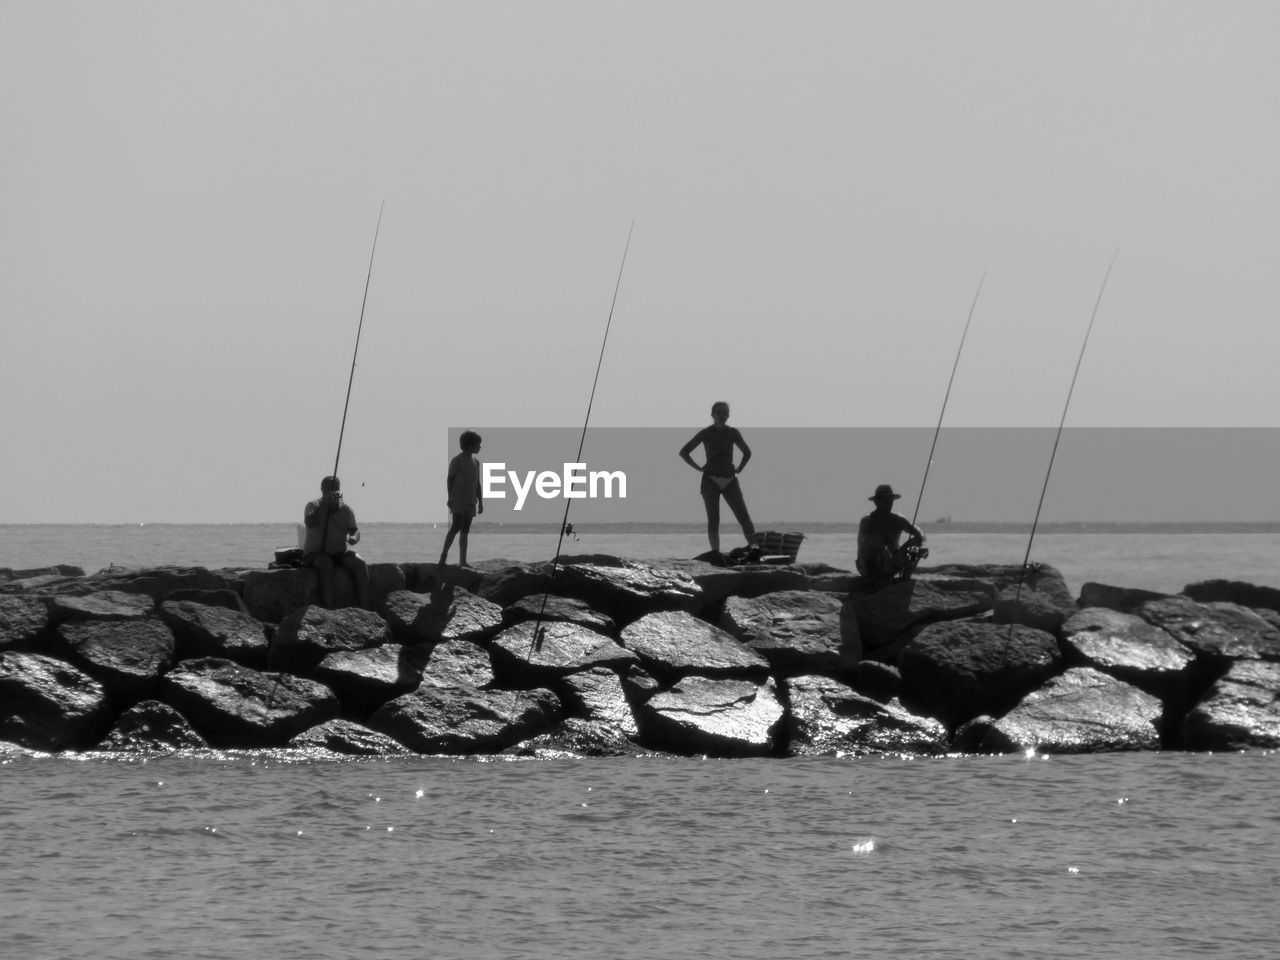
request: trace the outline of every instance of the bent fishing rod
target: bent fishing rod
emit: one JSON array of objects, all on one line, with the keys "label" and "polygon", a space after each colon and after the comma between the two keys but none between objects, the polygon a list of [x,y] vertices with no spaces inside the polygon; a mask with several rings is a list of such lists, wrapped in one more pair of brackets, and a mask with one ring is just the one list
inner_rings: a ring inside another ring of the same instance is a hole
[{"label": "bent fishing rod", "polygon": [[[575,463],[581,463],[585,439],[616,303],[635,222],[633,218],[626,240],[602,341],[580,438]],[[542,600],[526,660],[527,661],[534,651],[541,648],[543,635],[543,619],[551,584],[549,583]],[[559,533],[555,555],[552,562],[551,577],[553,581],[558,568],[558,562],[568,520],[572,499],[566,497],[564,513]]]},{"label": "bent fishing rod", "polygon": [[[1087,346],[1107,284],[1118,255],[1118,249],[1113,256],[1104,276],[1081,347],[1056,434],[1029,537],[1025,555],[1021,566],[1013,603],[1016,608],[1024,582],[1033,543],[1067,414]],[[1014,624],[1010,623],[1010,637]],[[1008,644],[1006,638],[1006,654]]]},{"label": "bent fishing rod", "polygon": [[986,275],[984,270],[971,304],[956,354],[930,449],[911,522],[913,526],[916,524],[924,492],[946,409],[961,355],[970,325]]},{"label": "bent fishing rod", "polygon": [[341,424],[340,432],[332,475],[338,477],[338,469],[345,426],[354,377],[363,322],[369,289],[374,258],[382,213],[385,206],[385,199],[380,206],[379,213],[375,230],[362,302],[349,379]]}]

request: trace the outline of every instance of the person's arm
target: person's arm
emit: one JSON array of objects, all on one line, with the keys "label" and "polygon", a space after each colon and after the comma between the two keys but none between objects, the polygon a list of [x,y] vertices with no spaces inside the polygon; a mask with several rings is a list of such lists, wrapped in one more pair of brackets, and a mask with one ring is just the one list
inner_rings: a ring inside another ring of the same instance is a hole
[{"label": "person's arm", "polygon": [[446,487],[447,505],[451,505],[451,497],[452,489],[456,473],[456,459],[451,459],[447,473],[446,482]]},{"label": "person's arm", "polygon": [[752,453],[749,447],[745,442],[740,432],[735,429],[734,436],[734,443],[742,451],[742,458],[736,468],[735,473],[741,473],[751,458]]},{"label": "person's arm", "polygon": [[690,455],[693,450],[702,442],[705,429],[700,431],[681,448],[678,455],[691,467],[699,472],[703,472],[705,468],[697,464]]},{"label": "person's arm", "polygon": [[483,492],[481,480],[481,464],[476,460],[476,487],[477,513],[482,514],[484,510],[483,496]]},{"label": "person's arm", "polygon": [[347,542],[352,545],[358,544],[360,537],[360,533],[354,512],[348,505],[345,510],[347,522]]},{"label": "person's arm", "polygon": [[907,541],[903,544],[903,548],[914,546],[923,546],[926,541],[923,531],[905,518],[902,518],[901,529],[908,537]]}]

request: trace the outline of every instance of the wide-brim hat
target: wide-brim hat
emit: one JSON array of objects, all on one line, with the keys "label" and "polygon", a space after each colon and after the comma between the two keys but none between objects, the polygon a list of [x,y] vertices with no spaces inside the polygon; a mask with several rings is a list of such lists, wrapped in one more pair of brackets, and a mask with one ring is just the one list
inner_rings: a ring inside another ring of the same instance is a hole
[{"label": "wide-brim hat", "polygon": [[882,499],[890,499],[894,500],[898,499],[902,496],[894,492],[890,484],[882,484],[877,486],[873,495],[867,499],[874,501]]}]

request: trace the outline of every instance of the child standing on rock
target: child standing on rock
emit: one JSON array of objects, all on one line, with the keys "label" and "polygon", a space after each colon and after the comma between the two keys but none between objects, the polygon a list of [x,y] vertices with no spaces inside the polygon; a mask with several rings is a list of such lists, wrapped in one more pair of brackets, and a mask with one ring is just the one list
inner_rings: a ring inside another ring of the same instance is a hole
[{"label": "child standing on rock", "polygon": [[468,535],[473,517],[484,511],[481,493],[481,464],[477,456],[481,448],[481,436],[477,433],[468,429],[462,433],[459,439],[461,452],[450,461],[447,476],[448,506],[451,516],[451,525],[446,537],[439,561],[440,566],[447,564],[447,555],[456,535],[459,539],[459,561],[461,567],[467,567]]}]

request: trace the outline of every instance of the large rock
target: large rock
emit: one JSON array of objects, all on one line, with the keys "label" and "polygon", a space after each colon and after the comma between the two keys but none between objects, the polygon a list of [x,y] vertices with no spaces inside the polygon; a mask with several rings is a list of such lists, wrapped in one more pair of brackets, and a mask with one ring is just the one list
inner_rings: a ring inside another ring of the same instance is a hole
[{"label": "large rock", "polygon": [[1233,664],[1225,675],[1214,684],[1204,699],[1187,714],[1178,729],[1178,740],[1184,748],[1199,750],[1233,750],[1255,747],[1274,749],[1280,747],[1280,663],[1252,660],[1242,660]]},{"label": "large rock", "polygon": [[981,713],[1000,715],[1061,669],[1062,655],[1055,637],[1046,632],[1014,624],[1004,625],[975,622],[929,624],[903,649],[898,660],[903,686],[902,700],[911,710],[933,716],[952,728]]},{"label": "large rock", "polygon": [[54,565],[46,567],[16,569],[9,567],[0,567],[0,585],[16,580],[21,580],[39,577],[82,577],[86,574],[82,567],[67,565]]},{"label": "large rock", "polygon": [[321,750],[351,756],[384,756],[410,753],[407,747],[390,737],[357,723],[341,719],[335,719],[315,726],[297,735],[287,744],[290,748],[311,751]]},{"label": "large rock", "polygon": [[840,611],[843,603],[837,595],[810,591],[781,591],[752,598],[730,597],[725,602],[719,626],[768,660],[776,675],[782,676],[812,673],[837,674],[851,671],[861,658],[861,646],[857,636],[842,636]]},{"label": "large rock", "polygon": [[338,715],[338,700],[328,688],[319,683],[287,674],[260,672],[225,659],[207,658],[182,662],[164,677],[161,684],[163,699],[190,720],[193,725],[212,745],[220,747],[249,747],[282,746],[300,732]]},{"label": "large rock", "polygon": [[137,619],[150,616],[155,611],[155,603],[149,595],[110,590],[95,593],[78,595],[55,595],[49,599],[50,614],[53,621],[58,623],[93,620],[104,621]]},{"label": "large rock", "polygon": [[156,700],[143,700],[121,715],[98,749],[119,752],[150,751],[170,751],[184,749],[198,749],[207,747],[206,741],[195,730],[186,718],[171,706]]},{"label": "large rock", "polygon": [[505,561],[493,561],[486,563],[482,562],[479,567],[483,572],[483,579],[473,587],[467,587],[483,598],[505,608],[525,598],[536,595],[540,596],[548,591],[552,582],[549,563],[515,565]]},{"label": "large rock", "polygon": [[1280,589],[1243,582],[1215,579],[1188,584],[1181,592],[1193,600],[1202,603],[1227,602],[1246,607],[1280,612]]},{"label": "large rock", "polygon": [[508,626],[527,621],[562,621],[579,625],[609,636],[616,635],[616,625],[612,619],[594,610],[581,600],[542,593],[538,593],[520,599],[503,609],[503,622]]},{"label": "large rock", "polygon": [[106,691],[100,682],[68,663],[40,654],[17,651],[0,652],[0,739],[37,750],[50,751],[93,746],[104,735],[110,723],[111,713]]},{"label": "large rock", "polygon": [[[248,571],[243,580],[243,598],[250,615],[266,623],[276,623],[306,606],[320,604],[317,574],[311,567]],[[380,610],[389,595],[406,587],[404,570],[397,564],[387,563],[368,563],[370,603],[375,610]],[[339,609],[359,606],[352,572],[341,566],[334,570],[334,604]]]},{"label": "large rock", "polygon": [[754,597],[781,591],[808,589],[808,576],[800,566],[760,564],[720,567],[702,560],[661,560],[661,567],[689,577],[702,593],[697,609],[708,611],[715,610],[721,602],[732,596],[741,597]]},{"label": "large rock", "polygon": [[562,701],[573,715],[606,725],[627,740],[635,740],[638,736],[638,727],[618,674],[607,668],[598,667],[569,675],[563,680]]},{"label": "large rock", "polygon": [[272,643],[270,661],[272,667],[302,673],[314,669],[329,653],[364,649],[388,643],[392,638],[387,622],[375,613],[357,608],[344,608],[332,610],[317,606],[310,606],[292,613],[280,623]]},{"label": "large rock", "polygon": [[1113,586],[1087,581],[1083,586],[1077,604],[1082,609],[1094,607],[1105,608],[1124,613],[1133,613],[1141,604],[1151,600],[1165,599],[1169,595],[1143,589]]},{"label": "large rock", "polygon": [[692,674],[716,678],[756,678],[768,673],[768,661],[723,630],[682,611],[650,613],[623,629],[621,637],[622,645],[638,655],[645,669],[659,678],[672,678]]},{"label": "large rock", "polygon": [[566,562],[559,566],[548,591],[574,597],[611,617],[621,625],[653,611],[690,610],[697,608],[703,601],[702,590],[687,574],[634,561],[605,557],[593,557],[590,562],[580,562],[581,558],[566,558]]},{"label": "large rock", "polygon": [[442,586],[429,593],[397,591],[388,596],[385,606],[388,621],[395,635],[405,643],[435,643],[448,640],[463,639],[479,641],[493,636],[503,625],[503,610],[498,605],[475,595],[461,587]]},{"label": "large rock", "polygon": [[1185,597],[1178,596],[1144,602],[1136,608],[1136,614],[1148,622],[1165,630],[1200,656],[1221,663],[1238,659],[1257,659],[1280,660],[1280,632],[1269,620],[1250,609],[1229,603],[1202,604]]},{"label": "large rock", "polygon": [[[509,628],[495,637],[490,647],[493,663],[500,677],[510,680],[515,685],[532,685],[596,667],[605,667],[619,672],[640,661],[636,653],[622,647],[612,638],[583,626],[561,621],[546,621],[538,629],[535,622],[526,621]],[[535,629],[540,630],[540,642],[534,643]]]},{"label": "large rock", "polygon": [[388,702],[370,718],[369,726],[394,738],[416,752],[426,754],[462,754],[495,753],[521,742],[563,718],[563,708],[554,693],[545,689],[515,691],[433,686],[425,683],[416,690]]},{"label": "large rock", "polygon": [[946,729],[934,719],[912,715],[896,701],[882,703],[860,694],[845,684],[823,675],[796,676],[787,681],[791,715],[790,736],[791,752],[800,755],[819,755],[839,752],[933,754],[945,753],[947,746]]},{"label": "large rock", "polygon": [[495,679],[491,658],[487,649],[469,640],[450,640],[433,647],[423,672],[422,683],[433,686],[446,687],[483,688],[492,685]]},{"label": "large rock", "polygon": [[1040,564],[1033,564],[1028,566],[1020,584],[1004,587],[997,596],[993,611],[993,618],[995,623],[1016,623],[1055,634],[1064,621],[1077,612],[1078,608],[1060,572],[1051,566]]},{"label": "large rock", "polygon": [[263,624],[247,614],[227,606],[216,606],[193,601],[172,599],[162,602],[159,616],[172,631],[175,639],[177,658],[182,659],[209,657],[225,658],[256,668],[266,667],[268,650],[268,636]]},{"label": "large rock", "polygon": [[670,689],[652,697],[637,709],[637,718],[645,743],[678,753],[731,757],[773,754],[780,749],[784,714],[773,678],[768,678],[762,684],[751,680],[713,679],[703,676],[691,676],[683,679]]},{"label": "large rock", "polygon": [[[46,595],[83,595],[107,592],[142,594],[150,597],[154,605],[180,589],[223,589],[228,585],[221,575],[202,567],[164,566],[153,568],[129,568],[111,566],[88,576],[82,574],[41,577],[25,581],[15,581],[6,588],[21,586],[21,591]],[[58,568],[76,571],[80,568]]]},{"label": "large rock", "polygon": [[633,738],[629,737],[616,726],[606,722],[575,717],[567,717],[559,723],[505,751],[516,755],[545,758],[634,756],[641,752]]},{"label": "large rock", "polygon": [[1051,679],[1042,687],[1030,693],[1008,713],[996,720],[982,741],[981,749],[990,752],[1013,752],[1031,748],[1048,753],[1069,753],[1158,749],[1160,741],[1157,727],[1164,707],[1160,700],[1132,685],[1089,667],[1077,667]]},{"label": "large rock", "polygon": [[337,651],[326,655],[314,671],[314,676],[337,694],[345,713],[356,716],[367,715],[389,700],[416,688],[421,681],[423,667],[427,659],[426,648],[387,644],[367,649]]},{"label": "large rock", "polygon": [[841,613],[843,620],[850,621],[845,628],[846,635],[859,637],[864,653],[879,659],[890,659],[915,631],[929,623],[973,616],[991,609],[995,598],[995,588],[989,581],[978,579],[954,579],[931,575],[891,583],[874,590],[860,589],[849,593]]},{"label": "large rock", "polygon": [[1195,653],[1165,631],[1134,615],[1099,607],[1084,609],[1062,624],[1063,648],[1069,660],[1077,665],[1089,666],[1129,683],[1172,704],[1184,704],[1190,692]]},{"label": "large rock", "polygon": [[46,602],[40,598],[20,595],[0,595],[0,650],[36,650],[48,636],[51,630],[52,622]]},{"label": "large rock", "polygon": [[154,618],[117,621],[92,621],[64,623],[57,630],[59,645],[69,651],[71,661],[101,682],[113,699],[122,703],[131,703],[153,694],[161,675],[172,665],[174,656],[174,638],[168,627]]}]

